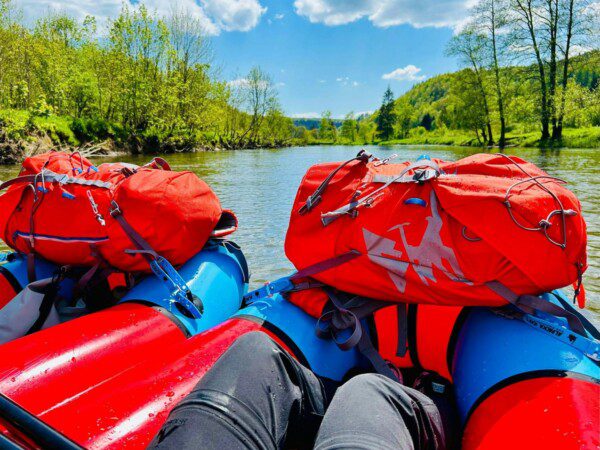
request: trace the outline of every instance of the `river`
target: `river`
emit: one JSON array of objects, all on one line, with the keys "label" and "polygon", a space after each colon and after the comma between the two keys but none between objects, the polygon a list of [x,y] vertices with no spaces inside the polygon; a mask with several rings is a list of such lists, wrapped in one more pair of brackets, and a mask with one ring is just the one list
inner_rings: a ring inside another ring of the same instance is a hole
[{"label": "river", "polygon": [[[168,155],[166,158],[175,170],[192,170],[212,186],[219,196],[224,207],[234,210],[239,218],[240,228],[233,238],[245,251],[252,273],[252,285],[256,286],[291,272],[292,266],[283,253],[283,243],[288,223],[290,210],[299,182],[309,166],[319,162],[344,160],[355,155],[361,147],[339,146],[317,146],[276,149],[264,149]],[[569,188],[575,192],[581,201],[588,227],[588,257],[589,267],[584,277],[588,301],[588,308],[595,322],[600,324],[600,205],[598,192],[600,188],[600,149],[571,149],[549,150],[511,148],[508,153],[522,157],[536,164],[552,175],[567,180]],[[423,153],[443,159],[457,159],[473,153],[478,150],[461,147],[406,146],[364,146],[366,150],[381,158],[397,154],[396,161],[414,160]],[[0,166],[0,181],[17,174],[18,166]],[[116,158],[104,158],[99,161],[122,160],[139,163],[149,160],[148,156],[136,157],[129,156]]]}]

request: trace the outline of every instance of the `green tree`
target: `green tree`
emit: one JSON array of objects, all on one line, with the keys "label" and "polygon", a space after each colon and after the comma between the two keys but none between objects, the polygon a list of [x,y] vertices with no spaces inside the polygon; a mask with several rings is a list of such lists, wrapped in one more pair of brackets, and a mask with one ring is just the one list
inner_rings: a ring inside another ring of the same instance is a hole
[{"label": "green tree", "polygon": [[331,118],[332,115],[330,111],[326,110],[322,114],[318,133],[319,139],[332,142],[337,142],[337,129],[333,122]]},{"label": "green tree", "polygon": [[388,140],[393,137],[395,122],[396,124],[396,114],[394,108],[394,96],[389,85],[384,94],[382,104],[378,112],[376,120],[378,136],[383,140]]},{"label": "green tree", "polygon": [[493,145],[494,141],[491,120],[491,111],[488,98],[489,97],[486,80],[487,75],[484,69],[486,56],[486,37],[482,35],[472,28],[467,28],[460,33],[452,38],[447,49],[448,54],[459,57],[464,65],[468,67],[472,72],[473,87],[477,92],[480,97],[487,133],[487,137],[484,130],[484,140],[487,145]]},{"label": "green tree", "polygon": [[340,136],[348,142],[352,143],[356,141],[357,137],[357,122],[354,114],[355,113],[351,112],[346,115],[342,124],[340,132]]}]

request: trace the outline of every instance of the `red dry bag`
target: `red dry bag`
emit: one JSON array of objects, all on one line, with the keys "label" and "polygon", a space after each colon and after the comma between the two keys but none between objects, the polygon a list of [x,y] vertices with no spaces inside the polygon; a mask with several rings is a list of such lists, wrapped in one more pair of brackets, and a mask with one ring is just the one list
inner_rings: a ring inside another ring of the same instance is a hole
[{"label": "red dry bag", "polygon": [[[519,158],[500,154],[478,154],[453,162],[425,159],[397,164],[375,160],[362,151],[357,157],[344,163],[319,164],[310,168],[302,181],[295,200],[285,243],[286,254],[299,271],[309,269],[314,279],[343,291],[383,301],[448,305],[498,306],[518,302],[523,295],[535,295],[579,281],[586,266],[586,228],[578,198],[565,187],[563,181],[549,175],[534,165]],[[538,308],[541,300],[528,299],[528,307]]]},{"label": "red dry bag", "polygon": [[191,172],[172,172],[167,163],[159,158],[142,167],[124,163],[107,163],[97,167],[77,153],[49,152],[25,160],[19,176],[0,185],[0,190],[9,188],[0,198],[0,237],[12,248],[25,254],[37,254],[48,260],[61,265],[92,266],[101,262],[125,272],[151,271],[147,260],[156,252],[175,265],[183,264],[203,247],[218,225],[231,219],[220,236],[235,230],[235,219],[229,212],[223,213],[218,198],[208,185]]}]

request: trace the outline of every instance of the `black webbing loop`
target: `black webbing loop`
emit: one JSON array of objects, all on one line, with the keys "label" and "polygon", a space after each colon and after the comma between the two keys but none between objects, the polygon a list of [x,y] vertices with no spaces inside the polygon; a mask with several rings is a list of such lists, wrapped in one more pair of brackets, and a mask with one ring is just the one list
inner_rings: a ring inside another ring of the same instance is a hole
[{"label": "black webbing loop", "polygon": [[[368,334],[363,328],[361,320],[371,315],[378,310],[390,304],[380,301],[358,296],[352,297],[344,303],[332,288],[323,288],[328,295],[332,309],[326,312],[319,318],[315,332],[319,338],[332,338],[341,350],[345,351],[355,347],[371,364],[375,371],[395,381],[399,381],[400,377],[381,356],[374,347]],[[339,334],[350,329],[350,337],[342,341],[339,340]]]},{"label": "black webbing loop", "polygon": [[357,156],[344,162],[331,172],[327,177],[311,195],[306,200],[304,205],[299,209],[298,214],[303,215],[311,211],[311,209],[320,203],[322,199],[322,195],[333,178],[340,170],[353,161],[360,161],[366,164],[372,157],[372,155],[368,153],[362,148],[357,155]]}]

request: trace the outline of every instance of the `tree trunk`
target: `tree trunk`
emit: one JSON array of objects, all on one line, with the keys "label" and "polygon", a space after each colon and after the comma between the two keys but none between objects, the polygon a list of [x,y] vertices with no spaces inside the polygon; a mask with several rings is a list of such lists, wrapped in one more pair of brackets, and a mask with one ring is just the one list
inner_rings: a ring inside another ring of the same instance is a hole
[{"label": "tree trunk", "polygon": [[556,127],[554,131],[553,139],[559,140],[562,139],[563,123],[566,98],[566,93],[568,86],[569,55],[572,36],[574,9],[574,0],[569,0],[569,14],[567,27],[567,31],[562,78],[562,87],[560,105]]},{"label": "tree trunk", "polygon": [[534,14],[531,0],[527,0],[525,5],[521,0],[517,0],[516,3],[523,14],[525,18],[526,23],[530,36],[538,68],[538,79],[540,86],[540,94],[541,92],[540,104],[541,140],[546,140],[550,138],[550,129],[549,125],[550,121],[550,116],[548,108],[548,93],[544,63],[542,59],[536,37],[534,21]]},{"label": "tree trunk", "polygon": [[504,109],[503,95],[500,82],[500,75],[497,51],[496,29],[497,25],[496,21],[495,4],[495,0],[491,0],[491,17],[492,21],[491,25],[492,39],[493,52],[494,68],[496,91],[500,124],[500,137],[498,142],[499,148],[504,148],[506,144],[506,123]]},{"label": "tree trunk", "polygon": [[559,17],[558,4],[557,0],[547,0],[549,19],[549,49],[550,53],[549,70],[548,106],[552,127],[552,140],[556,134],[557,124],[556,95],[557,77],[557,43],[558,21]]}]

